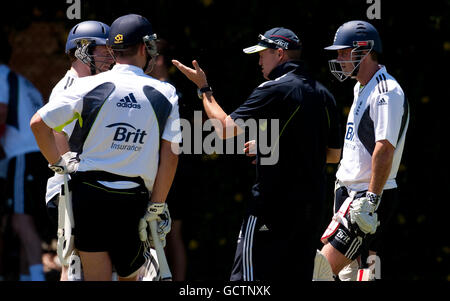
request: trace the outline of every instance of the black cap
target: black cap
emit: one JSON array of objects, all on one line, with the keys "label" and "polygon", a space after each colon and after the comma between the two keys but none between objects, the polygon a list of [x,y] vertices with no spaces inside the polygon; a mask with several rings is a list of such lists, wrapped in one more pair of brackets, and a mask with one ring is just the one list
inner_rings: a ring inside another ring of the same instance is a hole
[{"label": "black cap", "polygon": [[247,48],[243,49],[244,52],[248,54],[259,52],[268,48],[274,49],[281,48],[287,50],[296,50],[301,49],[301,42],[297,35],[292,31],[288,29],[281,27],[277,27],[269,30],[264,33],[264,35],[259,34],[258,40],[259,40],[258,44]]},{"label": "black cap", "polygon": [[131,46],[144,42],[143,38],[147,36],[151,37],[154,36],[152,26],[148,20],[144,17],[136,14],[129,14],[120,17],[115,20],[112,24],[110,28],[109,36],[107,41],[107,45],[111,47],[112,49],[117,50],[125,49]]}]

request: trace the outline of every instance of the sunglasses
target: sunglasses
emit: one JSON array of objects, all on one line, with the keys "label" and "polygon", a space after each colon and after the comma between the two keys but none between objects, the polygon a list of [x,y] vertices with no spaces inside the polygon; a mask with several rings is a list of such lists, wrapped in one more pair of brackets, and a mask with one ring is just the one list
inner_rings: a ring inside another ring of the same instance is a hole
[{"label": "sunglasses", "polygon": [[287,50],[288,48],[288,43],[286,42],[281,41],[277,40],[272,40],[268,38],[261,34],[259,34],[258,39],[260,41],[267,44],[277,46],[274,48],[281,48]]}]

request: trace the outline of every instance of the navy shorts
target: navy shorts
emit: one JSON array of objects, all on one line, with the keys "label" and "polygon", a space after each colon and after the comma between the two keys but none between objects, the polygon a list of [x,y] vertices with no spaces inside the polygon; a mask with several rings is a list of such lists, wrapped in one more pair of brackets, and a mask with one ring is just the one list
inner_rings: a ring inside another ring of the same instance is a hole
[{"label": "navy shorts", "polygon": [[[352,225],[350,222],[349,213],[345,216],[348,222],[349,228],[345,227],[344,225],[340,224],[335,233],[328,238],[328,242],[345,256],[354,261],[361,253],[364,250],[378,251],[382,242],[382,236],[393,215],[393,208],[397,203],[397,189],[391,189],[383,191],[380,205],[377,211],[378,219],[380,223],[375,234],[364,234],[358,230],[357,225]],[[342,186],[335,191],[335,195],[334,212],[336,213],[347,198],[349,196],[346,188]],[[356,193],[355,198],[359,198],[365,196],[366,190]]]},{"label": "navy shorts", "polygon": [[230,281],[254,281],[277,280],[286,281],[301,280],[310,281],[312,276],[315,250],[314,243],[317,239],[316,233],[298,223],[291,226],[287,220],[284,227],[280,227],[282,230],[274,230],[269,224],[264,221],[264,218],[251,215],[247,215],[242,225],[238,240]]},{"label": "navy shorts", "polygon": [[[149,194],[141,178],[128,178],[99,171],[90,171],[88,172],[78,172],[71,175],[70,186],[72,193],[72,202],[75,227],[74,231],[75,239],[75,246],[78,250],[86,252],[108,252],[119,276],[126,277],[138,270],[145,263],[143,244],[140,240],[138,231],[139,221],[145,214],[149,199]],[[97,181],[130,181],[140,184],[138,187],[130,189],[114,189],[102,185]]]}]

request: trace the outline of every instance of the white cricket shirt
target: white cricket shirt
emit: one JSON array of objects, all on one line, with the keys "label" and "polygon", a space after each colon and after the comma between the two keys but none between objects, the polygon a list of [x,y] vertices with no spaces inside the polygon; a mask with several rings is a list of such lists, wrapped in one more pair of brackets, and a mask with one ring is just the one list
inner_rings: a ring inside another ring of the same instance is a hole
[{"label": "white cricket shirt", "polygon": [[78,75],[71,69],[69,69],[66,73],[65,75],[53,88],[49,98],[49,102],[54,100],[58,94],[63,92],[65,91],[72,86],[74,82],[78,79]]},{"label": "white cricket shirt", "polygon": [[[58,95],[64,92],[69,89],[78,78],[78,76],[73,70],[69,69],[64,76],[53,88],[49,98],[49,102],[53,102],[57,99],[59,99]],[[56,194],[60,193],[60,188],[64,181],[64,176],[56,173],[55,172],[54,176],[50,177],[47,182],[46,197],[47,204]],[[75,121],[64,127],[63,131],[69,136],[70,136],[75,126]]]},{"label": "white cricket shirt", "polygon": [[354,100],[349,113],[346,128],[343,150],[343,155],[336,176],[339,181],[352,190],[360,191],[367,190],[370,182],[372,169],[372,155],[376,141],[387,140],[395,147],[394,156],[390,175],[383,189],[389,189],[397,187],[396,178],[402,155],[409,118],[409,109],[407,101],[402,89],[396,80],[388,74],[384,65],[380,68],[362,90],[358,81],[354,88]]},{"label": "white cricket shirt", "polygon": [[39,113],[44,122],[50,127],[56,130],[60,130],[70,121],[76,119],[80,125],[76,125],[70,139],[74,141],[79,149],[71,149],[79,154],[80,160],[79,171],[100,170],[129,177],[139,176],[144,179],[147,188],[150,192],[153,186],[158,167],[160,138],[175,143],[181,143],[181,133],[178,106],[178,97],[175,89],[172,85],[162,82],[144,74],[141,68],[132,65],[118,64],[112,70],[93,76],[79,78],[68,91],[58,94],[58,98],[44,106]]},{"label": "white cricket shirt", "polygon": [[[15,157],[15,156],[32,152],[40,152],[29,125],[30,120],[37,110],[43,106],[43,101],[42,96],[38,90],[24,77],[16,73],[17,77],[17,87],[16,91],[11,91],[8,82],[8,77],[10,73],[10,69],[5,65],[0,65],[0,102],[8,105],[8,115],[6,125],[5,133],[0,139],[0,143],[5,151],[7,158]],[[11,93],[16,93],[17,97],[10,97]]]},{"label": "white cricket shirt", "polygon": [[[49,102],[54,101],[57,99],[59,94],[64,92],[72,86],[74,82],[78,79],[78,75],[73,71],[70,68],[66,73],[64,77],[58,82],[52,90],[51,94],[49,98]],[[64,127],[63,131],[69,136],[70,136],[72,132],[76,122],[72,122]]]}]

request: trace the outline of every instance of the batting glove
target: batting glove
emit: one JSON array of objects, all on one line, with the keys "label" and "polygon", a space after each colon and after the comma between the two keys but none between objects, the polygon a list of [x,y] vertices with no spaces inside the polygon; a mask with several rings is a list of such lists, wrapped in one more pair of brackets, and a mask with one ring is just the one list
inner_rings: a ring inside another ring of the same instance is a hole
[{"label": "batting glove", "polygon": [[363,197],[353,200],[350,206],[349,215],[350,213],[350,219],[352,224],[356,224],[359,228],[364,234],[375,234],[378,224],[378,216],[376,212],[380,202],[381,196],[375,194],[371,192],[367,192],[365,197]]},{"label": "batting glove", "polygon": [[49,164],[49,168],[55,172],[59,174],[63,174],[72,173],[76,172],[78,170],[79,162],[77,158],[76,157],[76,153],[72,152],[65,152],[67,153],[63,154],[59,161],[54,164]]},{"label": "batting glove", "polygon": [[166,235],[170,232],[172,223],[169,211],[167,204],[163,203],[156,203],[150,202],[148,207],[147,212],[144,217],[140,219],[139,226],[139,237],[142,242],[149,240],[151,247],[155,247],[153,241],[150,231],[150,222],[156,219],[157,223],[157,228],[158,236],[164,248],[166,244]]}]

